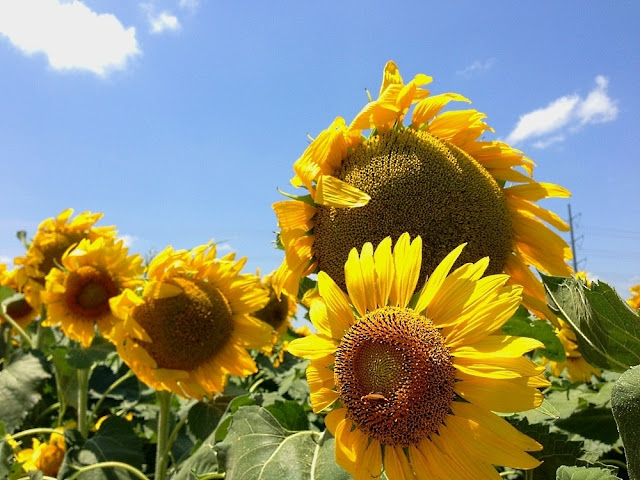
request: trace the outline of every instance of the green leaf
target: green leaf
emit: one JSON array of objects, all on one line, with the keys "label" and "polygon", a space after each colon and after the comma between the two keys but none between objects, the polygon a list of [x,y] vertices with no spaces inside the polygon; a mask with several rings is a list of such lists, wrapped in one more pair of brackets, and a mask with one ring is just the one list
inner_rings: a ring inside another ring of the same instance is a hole
[{"label": "green leaf", "polygon": [[228,406],[231,398],[227,396],[220,396],[209,402],[198,402],[189,409],[187,425],[189,430],[197,440],[203,441],[213,432],[220,421]]},{"label": "green leaf", "polygon": [[0,303],[4,301],[6,299],[12,296],[16,293],[13,289],[7,286],[0,286]]},{"label": "green leaf", "polygon": [[[132,423],[120,417],[112,416],[104,421],[96,435],[86,441],[77,430],[65,430],[65,441],[67,445],[67,452],[59,473],[58,478],[67,478],[79,468],[101,462],[114,461],[125,463],[141,470],[144,459],[141,439],[134,433]],[[83,480],[128,480],[136,478],[128,471],[117,468],[93,469],[83,474],[79,477]]]},{"label": "green leaf", "polygon": [[560,466],[556,473],[556,480],[621,480],[616,476],[609,470],[601,468],[593,468],[569,466]]},{"label": "green leaf", "polygon": [[9,363],[0,373],[0,417],[4,423],[7,432],[12,433],[20,426],[28,414],[41,399],[40,388],[43,382],[52,376],[47,370],[47,363],[36,351],[26,352],[17,349]]},{"label": "green leaf", "polygon": [[88,369],[94,364],[104,361],[110,353],[114,352],[115,348],[112,343],[101,337],[95,337],[91,346],[85,349],[80,346],[76,346],[69,349],[66,359],[69,365],[77,369]]},{"label": "green leaf", "polygon": [[619,437],[615,421],[609,408],[589,408],[587,409],[574,412],[571,416],[565,419],[558,420],[555,425],[564,430],[581,435],[583,437],[599,441],[609,445],[615,444]]},{"label": "green leaf", "polygon": [[527,310],[520,306],[515,314],[503,325],[502,330],[504,334],[533,338],[540,341],[545,345],[545,349],[539,351],[550,360],[557,362],[561,362],[566,360],[565,349],[555,333],[554,328],[549,322],[530,318]]},{"label": "green leaf", "polygon": [[581,353],[590,364],[601,368],[621,372],[627,370],[630,366],[640,364],[640,317],[617,294],[610,286],[603,282],[594,282],[590,288],[572,278],[541,276],[547,292],[548,302],[553,309],[570,324],[576,335]]},{"label": "green leaf", "polygon": [[225,480],[263,480],[279,478],[313,480],[334,480],[351,478],[335,463],[333,446],[328,434],[309,431],[292,432],[282,427],[274,417],[266,409],[254,406],[240,408],[233,418],[226,439],[215,447],[221,467],[226,473]]},{"label": "green leaf", "polygon": [[284,401],[277,400],[271,405],[265,406],[265,409],[275,417],[282,427],[292,431],[308,430],[310,426],[308,418],[303,406],[295,401]]},{"label": "green leaf", "polygon": [[625,448],[625,454],[627,461],[629,476],[630,480],[636,480],[640,479],[640,366],[636,366],[623,373],[615,383],[612,390],[611,403],[613,414],[618,426],[619,431]]}]

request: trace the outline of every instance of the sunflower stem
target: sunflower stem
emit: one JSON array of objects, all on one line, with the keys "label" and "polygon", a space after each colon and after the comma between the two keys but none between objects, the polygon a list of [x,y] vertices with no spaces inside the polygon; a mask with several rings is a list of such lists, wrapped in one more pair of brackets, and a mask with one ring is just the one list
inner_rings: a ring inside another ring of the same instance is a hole
[{"label": "sunflower stem", "polygon": [[132,473],[133,475],[141,480],[149,480],[139,469],[125,463],[113,461],[108,461],[85,466],[77,470],[73,475],[69,477],[69,480],[74,480],[80,476],[83,473],[91,470],[107,468],[120,468]]},{"label": "sunflower stem", "polygon": [[[3,305],[2,311],[2,315],[6,320],[24,339],[26,344],[28,345],[29,349],[33,349],[34,345],[30,337],[26,332],[7,312],[6,306]],[[11,332],[9,335],[9,340],[8,344],[10,344],[11,338]]]},{"label": "sunflower stem", "polygon": [[133,371],[129,370],[125,374],[112,383],[105,391],[100,398],[96,403],[91,412],[89,419],[92,422],[96,417],[100,407],[107,396],[108,395],[119,386],[134,375]]},{"label": "sunflower stem", "polygon": [[530,470],[525,470],[525,480],[533,480],[534,476],[534,470],[532,469],[528,469]]},{"label": "sunflower stem", "polygon": [[88,428],[87,407],[88,395],[89,373],[89,369],[83,368],[85,369],[78,369],[77,373],[78,387],[78,404],[77,409],[78,425],[78,429],[85,439],[88,434]]},{"label": "sunflower stem", "polygon": [[157,391],[156,394],[159,406],[157,439],[156,466],[154,480],[166,480],[168,458],[169,454],[168,445],[168,428],[170,409],[173,393],[168,391]]}]

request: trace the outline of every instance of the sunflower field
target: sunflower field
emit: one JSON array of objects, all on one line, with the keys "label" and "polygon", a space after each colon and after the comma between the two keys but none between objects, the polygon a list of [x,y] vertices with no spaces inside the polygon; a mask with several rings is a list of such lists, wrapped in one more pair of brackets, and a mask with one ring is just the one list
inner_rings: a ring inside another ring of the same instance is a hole
[{"label": "sunflower field", "polygon": [[121,480],[408,479],[490,479],[585,480],[640,479],[640,285],[624,300],[606,283],[593,281],[571,267],[572,252],[561,236],[570,226],[538,202],[570,196],[569,189],[534,177],[534,161],[502,141],[486,141],[482,134],[492,130],[481,111],[451,107],[470,101],[457,93],[432,94],[425,88],[433,79],[421,73],[406,83],[392,60],[384,68],[380,89],[350,122],[339,117],[315,137],[294,163],[290,189],[273,207],[277,220],[276,247],[282,251],[282,266],[266,275],[244,271],[246,259],[219,252],[213,240],[188,250],[165,249],[145,256],[130,252],[114,226],[100,225],[103,213],[64,211],[42,222],[36,232],[17,232],[26,252],[0,268],[0,478]]}]

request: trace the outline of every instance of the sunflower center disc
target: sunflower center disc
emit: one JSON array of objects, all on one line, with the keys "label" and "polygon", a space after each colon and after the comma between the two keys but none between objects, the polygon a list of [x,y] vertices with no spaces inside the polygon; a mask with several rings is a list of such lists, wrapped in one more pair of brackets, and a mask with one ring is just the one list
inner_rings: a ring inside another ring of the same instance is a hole
[{"label": "sunflower center disc", "polygon": [[502,272],[512,248],[512,228],[509,210],[503,191],[490,174],[470,156],[458,148],[427,133],[408,129],[400,132],[391,132],[376,136],[361,144],[349,153],[335,176],[369,194],[372,198],[366,206],[357,208],[338,208],[318,206],[314,230],[315,238],[314,244],[319,270],[324,270],[344,289],[344,265],[352,248],[361,248],[366,241],[376,245],[389,235],[394,242],[406,231],[413,237],[421,235],[423,243],[421,283],[448,253],[462,243],[468,242],[456,265],[479,260],[487,255],[491,260],[486,274]]},{"label": "sunflower center disc", "polygon": [[66,234],[59,232],[54,232],[47,235],[46,241],[44,241],[38,246],[44,257],[44,258],[38,267],[39,270],[46,275],[53,267],[57,266],[56,263],[60,264],[63,255],[70,246],[79,242],[86,237],[85,232],[70,232]]},{"label": "sunflower center disc", "polygon": [[119,289],[110,276],[97,268],[90,266],[82,266],[75,270],[70,272],[66,281],[66,301],[70,310],[84,317],[93,318],[101,315],[110,311],[109,303],[109,299],[119,293]]},{"label": "sunflower center disc", "polygon": [[387,445],[406,446],[419,443],[423,439],[436,432],[448,413],[454,396],[455,371],[449,352],[440,333],[429,320],[408,309],[393,307],[383,307],[367,314],[347,331],[336,352],[334,368],[334,377],[342,403],[347,410],[347,414],[365,434]]},{"label": "sunflower center disc", "polygon": [[149,343],[140,342],[157,363],[159,368],[175,369],[190,371],[203,364],[218,352],[228,340],[233,329],[232,313],[227,301],[217,288],[204,281],[180,277],[171,280],[183,289],[183,293],[171,297],[149,300],[135,309],[134,318],[146,331],[153,341]]},{"label": "sunflower center disc", "polygon": [[277,331],[284,323],[288,317],[289,306],[287,297],[283,294],[279,300],[273,290],[271,290],[268,303],[261,309],[253,314],[253,316],[270,325]]}]

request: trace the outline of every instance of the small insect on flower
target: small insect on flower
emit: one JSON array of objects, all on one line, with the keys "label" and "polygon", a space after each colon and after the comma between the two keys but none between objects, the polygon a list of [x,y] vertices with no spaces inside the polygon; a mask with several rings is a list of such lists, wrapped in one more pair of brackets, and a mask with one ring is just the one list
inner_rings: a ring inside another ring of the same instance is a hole
[{"label": "small insect on flower", "polygon": [[361,397],[361,401],[368,400],[382,400],[387,401],[389,400],[380,393],[370,393]]}]

